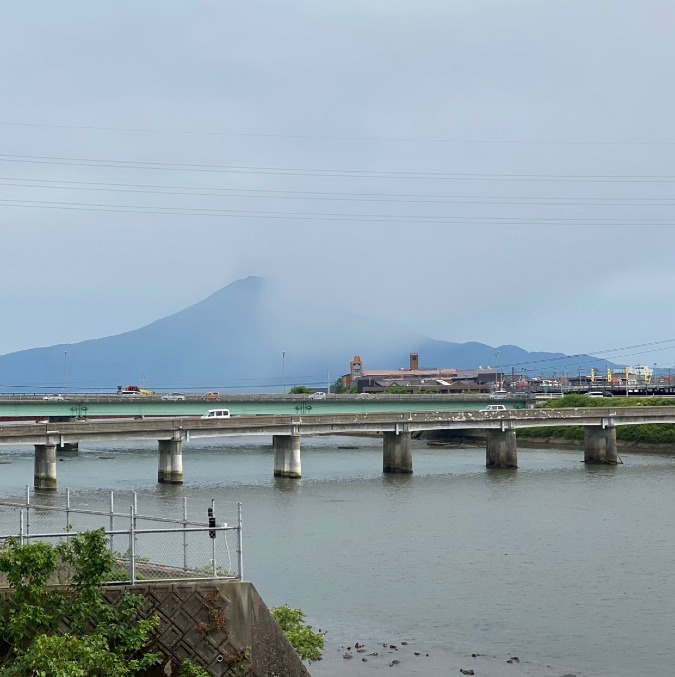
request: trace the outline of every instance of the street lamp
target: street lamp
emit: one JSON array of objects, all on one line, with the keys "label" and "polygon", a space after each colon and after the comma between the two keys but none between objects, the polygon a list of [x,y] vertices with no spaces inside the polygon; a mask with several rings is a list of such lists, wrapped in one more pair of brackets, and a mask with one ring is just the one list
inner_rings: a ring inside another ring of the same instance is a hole
[{"label": "street lamp", "polygon": [[64,351],[64,395],[67,395],[68,385],[68,368],[67,355],[68,355],[67,351]]},{"label": "street lamp", "polygon": [[285,379],[285,351],[283,351],[282,354],[282,392],[284,396],[286,394]]}]

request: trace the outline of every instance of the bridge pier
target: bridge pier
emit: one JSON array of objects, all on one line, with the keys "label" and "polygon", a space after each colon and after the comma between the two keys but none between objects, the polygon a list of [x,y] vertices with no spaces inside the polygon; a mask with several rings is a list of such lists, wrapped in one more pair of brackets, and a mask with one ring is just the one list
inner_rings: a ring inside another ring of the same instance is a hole
[{"label": "bridge pier", "polygon": [[300,435],[273,435],[274,463],[274,477],[301,478]]},{"label": "bridge pier", "polygon": [[56,455],[57,439],[47,438],[45,444],[35,444],[34,469],[34,488],[37,490],[56,490],[57,486],[56,459]]},{"label": "bridge pier", "polygon": [[486,432],[486,468],[517,468],[517,458],[516,431],[513,429],[497,430],[489,429]]},{"label": "bridge pier", "polygon": [[174,432],[172,439],[166,440],[158,440],[158,482],[162,483],[183,484],[182,454],[182,438],[179,432]]},{"label": "bridge pier", "polygon": [[608,425],[604,427],[596,426],[586,426],[584,440],[584,462],[587,464],[617,464],[618,460],[616,438],[616,428],[612,425]]},{"label": "bridge pier", "polygon": [[383,432],[383,473],[390,473],[412,474],[413,470],[411,444],[411,433],[407,432]]}]

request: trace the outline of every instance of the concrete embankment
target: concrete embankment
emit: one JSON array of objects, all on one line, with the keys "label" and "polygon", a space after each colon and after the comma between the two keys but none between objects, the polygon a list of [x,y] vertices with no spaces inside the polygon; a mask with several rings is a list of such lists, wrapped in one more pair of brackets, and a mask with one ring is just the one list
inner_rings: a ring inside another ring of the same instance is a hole
[{"label": "concrete embankment", "polygon": [[[132,586],[105,586],[105,596],[113,605],[126,591],[144,597],[142,612],[143,617],[159,616],[160,624],[149,649],[161,653],[161,663],[150,671],[144,673],[145,677],[177,677],[182,660],[188,659],[215,677],[244,674],[260,677],[309,677],[310,673],[286,638],[252,583],[230,580],[204,580],[139,584]],[[0,595],[10,595],[10,589],[0,590]]]}]

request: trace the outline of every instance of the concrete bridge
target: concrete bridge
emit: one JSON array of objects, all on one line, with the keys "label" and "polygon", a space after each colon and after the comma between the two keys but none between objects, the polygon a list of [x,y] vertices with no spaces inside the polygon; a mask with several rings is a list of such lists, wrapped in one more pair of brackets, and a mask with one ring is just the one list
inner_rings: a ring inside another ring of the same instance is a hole
[{"label": "concrete bridge", "polygon": [[620,425],[637,425],[653,423],[675,423],[675,407],[595,407],[572,409],[527,409],[496,412],[465,411],[461,412],[387,413],[293,416],[245,416],[211,420],[194,417],[141,419],[137,420],[81,420],[76,422],[3,425],[0,429],[0,444],[33,444],[35,449],[34,483],[35,489],[57,489],[56,450],[76,450],[80,441],[158,439],[158,482],[183,483],[182,443],[197,438],[251,435],[273,436],[274,476],[297,478],[301,476],[301,436],[306,435],[330,435],[368,433],[381,433],[383,437],[383,472],[388,473],[413,473],[411,442],[413,432],[478,429],[486,431],[486,468],[517,468],[516,430],[520,427],[583,426],[585,430],[584,462],[615,464],[617,460],[616,427]]},{"label": "concrete bridge", "polygon": [[[44,400],[42,395],[0,395],[0,420],[72,419],[109,417],[200,416],[214,408],[226,408],[235,416],[274,415],[341,414],[383,412],[406,412],[479,410],[491,401],[488,395],[462,394],[442,395],[438,394],[416,395],[407,394],[397,395],[383,394],[364,396],[349,394],[331,394],[322,400],[312,399],[310,395],[252,394],[221,394],[218,400],[207,400],[201,395],[185,395],[185,400],[173,401],[163,400],[161,394],[129,397],[115,394],[90,394],[65,394],[62,400]],[[514,395],[499,401],[509,408],[523,408],[529,403],[533,405],[535,400],[525,395]]]}]

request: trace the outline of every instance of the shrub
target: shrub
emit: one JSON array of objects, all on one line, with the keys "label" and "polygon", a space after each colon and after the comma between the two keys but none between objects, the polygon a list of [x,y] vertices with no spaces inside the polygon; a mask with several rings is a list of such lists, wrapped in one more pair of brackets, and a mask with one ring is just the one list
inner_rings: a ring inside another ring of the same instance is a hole
[{"label": "shrub", "polygon": [[313,631],[311,626],[304,624],[305,614],[300,610],[283,605],[271,608],[271,614],[280,626],[285,635],[302,660],[319,660],[325,644],[325,633]]},{"label": "shrub", "polygon": [[[30,674],[45,677],[125,677],[136,674],[159,662],[159,655],[145,650],[152,632],[159,624],[158,618],[140,619],[142,596],[126,594],[114,605],[108,603],[103,596],[102,584],[112,573],[115,561],[107,548],[107,540],[102,530],[75,535],[55,547],[39,542],[22,545],[15,538],[6,539],[6,548],[0,555],[0,571],[5,573],[12,592],[0,605],[0,677],[23,677]],[[49,580],[63,571],[70,572],[69,584],[60,588],[48,587]]]}]

